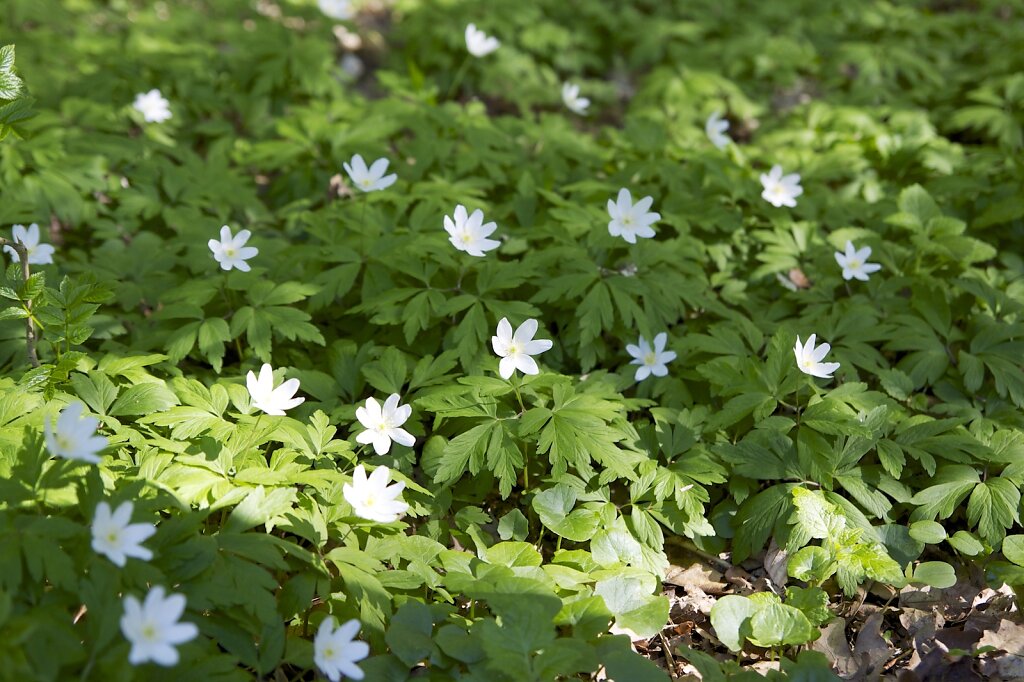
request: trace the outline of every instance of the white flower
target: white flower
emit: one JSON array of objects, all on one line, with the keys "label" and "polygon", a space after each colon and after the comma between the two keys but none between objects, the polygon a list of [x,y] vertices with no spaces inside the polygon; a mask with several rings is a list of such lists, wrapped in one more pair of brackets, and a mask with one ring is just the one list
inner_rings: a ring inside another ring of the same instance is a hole
[{"label": "white flower", "polygon": [[654,337],[653,349],[641,335],[637,345],[627,345],[626,350],[634,358],[630,364],[640,365],[636,370],[635,381],[642,381],[652,374],[657,377],[666,376],[668,372],[666,365],[678,356],[674,351],[665,351],[667,340],[667,333],[663,332]]},{"label": "white flower", "polygon": [[250,271],[250,266],[246,261],[254,257],[259,253],[257,248],[245,245],[251,235],[251,231],[243,229],[233,236],[229,226],[223,225],[220,232],[220,240],[210,239],[208,245],[215,259],[220,265],[222,269],[226,271],[236,268],[244,272]]},{"label": "white flower", "polygon": [[284,415],[285,411],[295,407],[304,402],[304,398],[297,398],[293,397],[299,387],[300,383],[296,377],[285,381],[275,389],[274,385],[273,370],[270,364],[264,363],[257,378],[251,370],[247,373],[246,382],[252,405],[269,415]]},{"label": "white flower", "polygon": [[873,250],[867,246],[857,251],[852,242],[848,240],[845,246],[845,254],[841,252],[835,252],[835,259],[842,269],[843,280],[857,279],[863,281],[869,281],[869,275],[881,269],[881,264],[866,262]]},{"label": "white flower", "polygon": [[721,116],[720,112],[716,111],[709,116],[705,125],[705,131],[708,138],[714,146],[720,149],[725,148],[731,142],[731,138],[724,132],[729,129],[730,123]]},{"label": "white flower", "polygon": [[367,657],[369,653],[369,647],[365,642],[353,640],[362,625],[355,618],[336,628],[337,622],[336,617],[330,616],[321,623],[314,640],[314,660],[317,666],[328,678],[331,682],[338,682],[343,675],[355,680],[362,680],[365,674],[355,663]]},{"label": "white flower", "polygon": [[172,666],[178,663],[179,657],[176,647],[195,638],[199,631],[195,623],[179,622],[187,603],[184,595],[171,593],[165,597],[165,589],[161,586],[154,586],[141,604],[134,596],[130,595],[124,597],[124,612],[120,621],[122,633],[132,646],[129,655],[129,663],[136,665],[151,661],[163,666]]},{"label": "white flower", "polygon": [[146,122],[153,122],[160,123],[172,117],[169,107],[169,102],[162,95],[159,89],[153,89],[148,92],[138,94],[134,100],[133,107],[142,114]]},{"label": "white flower", "polygon": [[[21,243],[26,247],[29,264],[53,264],[54,247],[50,244],[40,243],[40,229],[37,223],[32,223],[26,229],[23,225],[17,224],[12,225],[12,241]],[[13,246],[6,245],[2,248],[10,254],[13,262],[20,262],[20,257]]]},{"label": "white flower", "polygon": [[356,153],[351,160],[351,164],[343,162],[343,167],[355,185],[364,192],[383,190],[392,185],[397,179],[397,173],[385,176],[389,163],[388,159],[384,158],[378,159],[368,168],[362,156]]},{"label": "white flower", "polygon": [[323,14],[330,18],[342,21],[350,19],[352,15],[351,4],[350,0],[317,0],[318,7]]},{"label": "white flower", "polygon": [[341,69],[349,76],[353,79],[358,79],[365,73],[365,66],[363,61],[355,53],[346,53],[342,58],[340,62]]},{"label": "white flower", "polygon": [[580,86],[566,82],[562,85],[562,98],[565,105],[573,112],[580,115],[585,115],[590,104],[590,99],[579,96]]},{"label": "white flower", "polygon": [[653,202],[653,198],[649,196],[644,198],[633,204],[631,194],[628,189],[624,188],[620,190],[616,201],[609,199],[607,203],[607,209],[611,219],[608,225],[609,233],[613,236],[620,236],[629,243],[635,244],[637,237],[646,238],[651,238],[655,236],[655,231],[649,226],[661,218],[660,214],[655,212],[647,212]]},{"label": "white flower", "polygon": [[797,206],[796,199],[804,191],[800,185],[800,175],[796,173],[783,175],[782,166],[774,165],[768,174],[760,174],[760,180],[763,186],[762,197],[776,207],[784,206],[793,207]]},{"label": "white flower", "polygon": [[384,466],[376,468],[368,478],[362,464],[354,469],[352,484],[343,484],[343,497],[351,505],[356,516],[364,519],[385,523],[393,522],[408,510],[409,505],[398,498],[405,486],[404,482],[396,482],[389,486],[390,470]]},{"label": "white flower", "polygon": [[59,415],[56,422],[56,431],[52,430],[49,418],[46,419],[44,430],[46,445],[52,454],[69,459],[98,463],[100,459],[98,453],[108,444],[105,437],[94,435],[100,422],[92,417],[82,416],[85,406],[79,401],[66,407]]},{"label": "white flower", "polygon": [[366,430],[357,435],[356,441],[363,444],[372,443],[375,452],[379,455],[388,454],[392,441],[411,447],[415,442],[414,436],[400,427],[407,421],[413,411],[410,405],[399,406],[400,397],[396,392],[387,398],[382,409],[379,403],[372,397],[367,399],[364,407],[357,408],[356,417]]},{"label": "white flower", "polygon": [[815,348],[816,334],[812,334],[803,346],[798,335],[794,349],[798,367],[803,373],[822,378],[832,378],[832,374],[840,367],[840,363],[821,362],[832,347],[826,342]]},{"label": "white flower", "polygon": [[117,566],[124,567],[128,556],[148,561],[153,557],[152,552],[140,544],[156,532],[155,525],[146,523],[130,524],[134,505],[129,501],[125,501],[112,513],[109,503],[104,501],[97,504],[91,529],[92,533],[92,547],[94,551],[105,556]]},{"label": "white flower", "polygon": [[449,240],[458,250],[466,252],[471,256],[480,257],[484,256],[485,252],[500,247],[500,241],[487,239],[496,229],[496,222],[483,223],[484,215],[480,209],[475,210],[471,215],[467,215],[467,209],[461,204],[454,209],[454,221],[448,216],[444,216],[444,227],[450,236]]},{"label": "white flower", "polygon": [[482,31],[476,28],[475,24],[471,23],[467,25],[465,32],[465,38],[468,51],[475,57],[483,57],[497,50],[501,43],[496,38],[488,36]]},{"label": "white flower", "polygon": [[504,379],[509,379],[517,369],[525,374],[534,375],[540,373],[536,361],[530,356],[540,354],[550,349],[553,345],[552,340],[533,340],[538,328],[538,320],[529,318],[516,329],[514,334],[507,318],[502,318],[497,325],[496,335],[491,339],[494,352],[502,358],[499,364],[499,375]]}]

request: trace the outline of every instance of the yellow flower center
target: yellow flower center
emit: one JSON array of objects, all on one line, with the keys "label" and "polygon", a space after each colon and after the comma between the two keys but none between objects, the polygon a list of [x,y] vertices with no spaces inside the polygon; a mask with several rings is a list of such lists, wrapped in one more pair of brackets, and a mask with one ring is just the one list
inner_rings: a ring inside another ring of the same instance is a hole
[{"label": "yellow flower center", "polygon": [[111,544],[119,544],[119,533],[115,530],[111,530],[106,537],[107,541]]},{"label": "yellow flower center", "polygon": [[656,364],[656,358],[655,353],[651,352],[644,355],[644,365],[652,365]]},{"label": "yellow flower center", "polygon": [[225,256],[231,258],[235,257],[236,253],[236,249],[230,246],[224,248],[223,252]]},{"label": "yellow flower center", "polygon": [[849,261],[848,266],[849,269],[859,269],[862,265],[861,261],[857,260],[858,259],[854,259]]}]

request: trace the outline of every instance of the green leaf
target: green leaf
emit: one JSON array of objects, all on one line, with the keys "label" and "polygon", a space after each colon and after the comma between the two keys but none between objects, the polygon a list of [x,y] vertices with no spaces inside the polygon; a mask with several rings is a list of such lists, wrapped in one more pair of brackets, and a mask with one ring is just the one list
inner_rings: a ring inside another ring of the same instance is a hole
[{"label": "green leaf", "polygon": [[819,626],[831,619],[833,615],[829,608],[829,598],[827,593],[819,587],[802,588],[798,587],[786,587],[785,604],[800,610],[815,626]]},{"label": "green leaf", "polygon": [[0,99],[5,100],[12,100],[18,97],[22,89],[22,82],[14,72],[15,60],[15,45],[5,45],[0,48]]},{"label": "green leaf", "polygon": [[576,542],[582,542],[592,539],[600,523],[599,515],[591,509],[583,508],[573,511],[576,501],[576,491],[569,486],[560,484],[536,494],[531,503],[542,523],[557,535]]},{"label": "green leaf", "polygon": [[246,496],[244,500],[233,509],[227,520],[224,531],[235,532],[242,532],[256,526],[269,523],[273,519],[284,514],[292,509],[297,499],[297,490],[293,488],[274,488],[268,493],[262,485],[251,490]]},{"label": "green leaf", "polygon": [[1010,535],[1003,540],[1002,551],[1003,555],[1010,561],[1020,566],[1024,566],[1024,535]]},{"label": "green leaf", "polygon": [[979,483],[971,494],[967,509],[968,523],[977,526],[979,534],[991,545],[995,546],[1003,539],[1006,530],[1015,523],[1020,523],[1019,509],[1021,497],[1020,489],[1010,481],[1004,478],[991,478],[986,481]]},{"label": "green leaf", "polygon": [[816,546],[809,546],[801,549],[790,556],[787,566],[787,571],[790,576],[799,580],[810,582],[822,582],[832,575],[837,570],[837,564],[830,553],[822,547]]},{"label": "green leaf", "polygon": [[967,531],[960,530],[948,538],[949,543],[959,552],[968,556],[975,556],[984,551],[984,547],[978,539],[974,535]]},{"label": "green leaf", "polygon": [[930,562],[923,562],[916,567],[913,573],[912,582],[922,583],[938,589],[943,589],[951,587],[957,583],[956,575],[952,566],[946,562],[936,561]]},{"label": "green leaf", "polygon": [[154,413],[161,412],[179,404],[178,398],[166,385],[162,383],[145,383],[132,386],[122,392],[111,406],[109,414],[113,416],[123,416],[150,415]]},{"label": "green leaf", "polygon": [[946,532],[944,527],[939,523],[932,521],[918,521],[910,524],[909,534],[914,539],[927,544],[937,544],[946,539]]},{"label": "green leaf", "polygon": [[385,638],[392,653],[400,659],[407,667],[412,668],[435,652],[435,645],[432,638],[433,620],[430,609],[425,605],[416,601],[408,601],[400,607],[393,617],[385,634]]},{"label": "green leaf", "polygon": [[816,639],[821,633],[801,610],[788,605],[773,603],[765,606],[753,613],[750,620],[751,633],[748,639],[757,646],[768,647],[802,644]]},{"label": "green leaf", "polygon": [[751,621],[752,617],[760,608],[747,597],[736,595],[727,595],[718,599],[712,608],[710,614],[711,623],[719,640],[733,651],[740,651],[743,647],[744,641],[753,633]]},{"label": "green leaf", "polygon": [[529,533],[529,523],[527,519],[519,509],[513,509],[499,519],[498,530],[499,536],[503,540],[507,540],[524,541]]}]

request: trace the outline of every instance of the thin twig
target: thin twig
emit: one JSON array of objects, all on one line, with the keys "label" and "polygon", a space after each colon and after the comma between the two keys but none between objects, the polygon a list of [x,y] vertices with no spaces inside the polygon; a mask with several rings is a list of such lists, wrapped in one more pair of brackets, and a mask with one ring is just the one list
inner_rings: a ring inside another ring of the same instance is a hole
[{"label": "thin twig", "polygon": [[[24,303],[26,311],[30,314],[26,318],[26,343],[28,360],[33,367],[39,367],[40,363],[38,358],[37,349],[38,336],[33,317],[31,313],[32,301],[27,299]],[[30,269],[28,249],[21,241],[10,241],[0,236],[0,246],[11,246],[18,254],[23,282],[27,283],[30,277]]]}]

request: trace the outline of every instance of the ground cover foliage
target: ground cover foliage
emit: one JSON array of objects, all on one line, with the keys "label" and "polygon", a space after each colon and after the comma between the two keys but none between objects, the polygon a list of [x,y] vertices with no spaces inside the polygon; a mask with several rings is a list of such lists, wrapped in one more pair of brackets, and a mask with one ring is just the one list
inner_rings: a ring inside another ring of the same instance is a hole
[{"label": "ground cover foliage", "polygon": [[[312,2],[7,0],[0,11],[0,75],[0,226],[37,224],[53,262],[7,268],[0,337],[0,679],[314,680],[330,645],[321,624],[356,622],[370,653],[355,665],[367,680],[757,679],[1000,678],[1024,677],[1024,638],[1015,591],[1024,581],[1020,486],[1024,478],[1024,259],[1024,51],[1024,9],[1019,2],[652,1],[648,2],[355,2],[350,19],[330,19]],[[491,340],[500,322],[538,321],[539,373],[502,378]],[[185,597],[172,653],[146,653],[144,614],[163,591]],[[651,196],[655,237],[626,240],[609,229],[608,201]],[[356,409],[396,393],[411,410],[403,435],[367,437]],[[456,247],[443,224],[460,204],[498,225],[480,257]],[[68,456],[71,421],[56,420],[79,409],[96,420],[104,446],[95,463]],[[367,519],[366,474],[386,465],[406,511]],[[793,345],[813,334],[831,345],[832,378],[814,378],[799,367]],[[628,346],[664,333],[666,369],[639,380]],[[342,164],[388,158],[393,186],[362,193]],[[265,362],[300,385],[294,407],[248,383]],[[800,196],[768,202],[759,178],[775,165],[800,176]],[[869,247],[878,272],[846,280],[836,256],[848,243]],[[118,556],[114,534],[125,501],[141,546]],[[466,52],[468,22],[501,42],[480,58]],[[241,229],[259,254],[224,253]],[[707,120],[716,112],[729,123],[726,142]],[[251,270],[219,267],[237,257]]]}]

